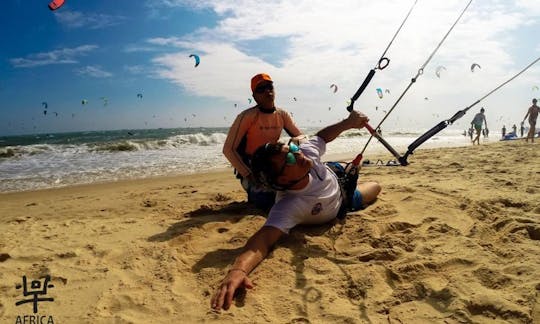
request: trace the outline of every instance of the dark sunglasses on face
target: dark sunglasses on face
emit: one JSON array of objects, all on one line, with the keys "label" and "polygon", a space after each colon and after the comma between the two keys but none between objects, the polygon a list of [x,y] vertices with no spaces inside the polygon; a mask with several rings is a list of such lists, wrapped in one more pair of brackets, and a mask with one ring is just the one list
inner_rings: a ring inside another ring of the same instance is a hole
[{"label": "dark sunglasses on face", "polygon": [[257,86],[255,89],[255,93],[259,93],[259,94],[263,93],[268,90],[273,90],[274,88],[272,83],[266,83],[268,84]]}]

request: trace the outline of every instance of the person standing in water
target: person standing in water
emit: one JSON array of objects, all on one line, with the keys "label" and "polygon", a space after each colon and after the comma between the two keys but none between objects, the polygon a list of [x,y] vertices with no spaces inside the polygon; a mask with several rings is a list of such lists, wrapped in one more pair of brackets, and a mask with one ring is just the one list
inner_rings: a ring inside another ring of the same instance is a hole
[{"label": "person standing in water", "polygon": [[476,131],[476,137],[472,140],[473,146],[475,142],[479,145],[480,145],[480,136],[482,132],[482,126],[485,122],[485,128],[487,129],[488,127],[486,118],[484,114],[485,110],[484,108],[481,108],[480,112],[476,114],[472,121],[471,120],[471,125]]}]

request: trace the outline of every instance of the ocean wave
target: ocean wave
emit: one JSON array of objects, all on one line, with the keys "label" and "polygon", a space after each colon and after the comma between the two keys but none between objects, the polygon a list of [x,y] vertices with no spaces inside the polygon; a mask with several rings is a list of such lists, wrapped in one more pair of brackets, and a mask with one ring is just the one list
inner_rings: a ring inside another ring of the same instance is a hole
[{"label": "ocean wave", "polygon": [[45,152],[49,152],[54,150],[54,145],[28,145],[26,146],[9,146],[0,148],[0,158],[10,158],[12,157],[17,158],[21,157],[25,155],[31,155],[41,154]]},{"label": "ocean wave", "polygon": [[188,146],[214,146],[223,145],[227,134],[221,133],[204,134],[202,133],[196,133],[194,134],[185,134],[172,136],[166,139],[152,140],[141,140],[123,141],[104,143],[97,143],[92,145],[90,150],[95,152],[104,151],[112,152],[119,151],[134,151],[151,150],[172,149],[176,149]]},{"label": "ocean wave", "polygon": [[128,142],[130,141],[126,141],[124,142],[102,143],[100,143],[96,145],[91,145],[90,149],[88,150],[91,152],[99,152],[103,151],[110,152],[114,152],[135,151],[139,150],[139,146],[134,143]]},{"label": "ocean wave", "polygon": [[0,158],[6,158],[15,156],[15,150],[11,148],[3,148],[1,149],[0,150]]},{"label": "ocean wave", "polygon": [[389,135],[396,136],[418,136],[421,134],[417,132],[415,132],[397,131],[395,132],[388,132]]},{"label": "ocean wave", "polygon": [[226,138],[226,133],[212,133],[208,134],[200,133],[175,135],[162,139],[138,139],[128,140],[124,139],[120,140],[104,142],[83,143],[78,145],[56,144],[40,144],[0,147],[0,158],[4,159],[17,158],[42,154],[65,154],[85,152],[95,153],[106,152],[112,153],[117,152],[127,152],[151,150],[176,150],[188,146],[221,146],[224,142]]},{"label": "ocean wave", "polygon": [[205,146],[220,144],[224,143],[226,138],[226,134],[222,133],[213,133],[208,135],[201,133],[197,133],[193,134],[176,135],[168,140],[172,143],[169,144],[176,145],[178,144],[182,145],[189,144]]}]

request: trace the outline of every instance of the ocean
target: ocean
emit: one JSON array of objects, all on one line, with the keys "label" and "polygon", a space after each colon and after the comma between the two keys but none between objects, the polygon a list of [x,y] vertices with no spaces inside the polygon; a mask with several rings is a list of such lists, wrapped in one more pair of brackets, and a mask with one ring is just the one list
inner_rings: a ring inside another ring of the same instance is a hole
[{"label": "ocean", "polygon": [[[150,129],[78,132],[0,137],[0,192],[15,192],[93,183],[205,172],[231,167],[222,153],[222,147],[229,128],[175,128],[173,129]],[[349,130],[327,146],[327,156],[354,156],[361,151],[370,136],[363,130]],[[470,139],[464,136],[460,130],[445,129],[422,145],[419,149],[426,148],[470,145]],[[408,146],[425,131],[400,131],[383,133],[383,138],[401,154],[405,153]],[[368,158],[370,154],[383,153],[387,151],[376,139],[372,139],[363,157]],[[307,135],[314,135],[319,128],[302,128]],[[388,152],[388,160],[394,159]],[[415,156],[411,156],[408,161],[413,161]]]}]

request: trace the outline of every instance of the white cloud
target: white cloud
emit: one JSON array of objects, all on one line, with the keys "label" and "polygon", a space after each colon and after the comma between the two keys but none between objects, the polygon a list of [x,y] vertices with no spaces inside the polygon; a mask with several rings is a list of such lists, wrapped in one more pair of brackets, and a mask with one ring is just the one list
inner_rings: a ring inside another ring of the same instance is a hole
[{"label": "white cloud", "polygon": [[76,73],[80,75],[86,75],[97,78],[104,78],[111,77],[113,74],[104,70],[103,70],[101,66],[85,66],[85,67],[78,69],[75,70]]},{"label": "white cloud", "polygon": [[517,6],[521,7],[532,15],[540,15],[540,1],[536,0],[517,0],[516,2]]},{"label": "white cloud", "polygon": [[55,12],[54,14],[57,21],[61,24],[69,28],[79,28],[100,29],[117,25],[123,23],[127,18],[123,16],[91,13],[84,13],[77,11],[62,10],[64,11]]},{"label": "white cloud", "polygon": [[138,65],[134,65],[132,66],[124,66],[124,70],[132,74],[138,75],[143,74],[145,74],[149,72],[147,67],[146,66]]},{"label": "white cloud", "polygon": [[70,64],[79,63],[76,59],[77,57],[85,55],[99,47],[95,45],[82,45],[75,48],[66,48],[55,50],[54,51],[31,54],[24,58],[14,58],[9,60],[14,67],[21,68],[25,68],[41,66],[53,64]]},{"label": "white cloud", "polygon": [[[278,103],[304,117],[328,107],[344,107],[347,99],[353,95],[369,70],[373,67],[411,6],[412,1],[345,1],[309,0],[260,2],[248,1],[201,0],[196,2],[194,10],[211,9],[221,17],[214,29],[203,28],[186,36],[153,39],[148,42],[155,45],[179,47],[179,53],[159,55],[152,61],[158,65],[158,75],[175,83],[195,95],[219,97],[234,101],[246,101],[249,95],[249,77],[262,70],[270,73],[276,82]],[[538,53],[538,38],[525,37],[519,29],[538,25],[538,1],[512,1],[490,0],[482,2],[474,2],[400,104],[403,108],[395,110],[398,117],[429,123],[433,111],[444,117],[473,102],[529,63]],[[386,54],[391,61],[388,68],[377,73],[357,105],[378,118],[381,110],[373,111],[373,106],[390,107],[416,74],[466,5],[466,0],[418,2],[409,19]],[[528,98],[533,77],[535,69],[517,79],[481,104],[489,106],[488,112],[510,116],[509,106],[521,106],[522,98]],[[192,2],[167,0],[154,3],[155,7],[189,6]],[[188,56],[192,50],[201,55],[201,65],[194,69]],[[381,100],[374,94],[377,87],[389,88],[393,93]],[[440,79],[435,76],[435,67],[445,65],[448,71]],[[334,96],[328,87],[333,82],[341,87]],[[479,63],[483,68],[471,74],[470,67],[472,63]],[[287,40],[282,48],[276,48],[275,38]],[[263,53],[274,54],[273,63],[265,61]],[[245,44],[257,40],[256,49]],[[298,102],[291,101],[291,97],[298,97]]]}]

